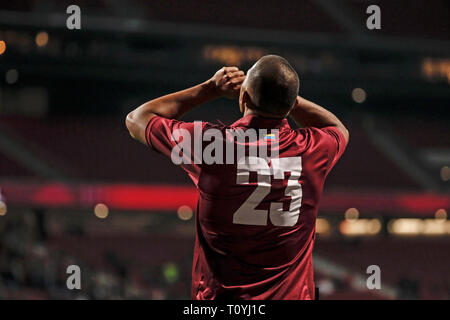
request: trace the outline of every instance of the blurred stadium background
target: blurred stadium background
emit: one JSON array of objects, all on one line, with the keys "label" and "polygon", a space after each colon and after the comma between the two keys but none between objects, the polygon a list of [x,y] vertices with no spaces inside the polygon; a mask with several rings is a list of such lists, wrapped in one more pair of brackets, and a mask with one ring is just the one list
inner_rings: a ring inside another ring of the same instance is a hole
[{"label": "blurred stadium background", "polygon": [[[320,299],[450,299],[450,223],[447,219],[450,206],[450,79],[449,2],[445,0],[383,1],[347,0],[257,1],[176,0],[128,1],[17,0],[0,2],[0,299],[181,299],[189,297],[194,232],[193,213],[196,201],[194,186],[182,171],[160,156],[131,140],[124,125],[125,114],[148,99],[204,81],[223,65],[236,65],[245,69],[265,53],[281,54],[295,66],[301,78],[301,94],[329,108],[343,119],[351,133],[351,140],[346,153],[328,178],[317,223],[318,238],[315,249],[316,284],[320,289]],[[236,103],[230,100],[219,100],[201,107],[188,115],[187,119],[232,122],[240,116]],[[69,291],[66,287],[66,267],[71,264],[80,265],[82,272],[82,290]],[[370,31],[366,27],[366,7],[375,3],[381,7],[382,29]],[[80,5],[82,29],[71,31],[66,28],[66,7],[71,4]],[[366,289],[366,268],[373,263],[381,268],[382,290]]]}]

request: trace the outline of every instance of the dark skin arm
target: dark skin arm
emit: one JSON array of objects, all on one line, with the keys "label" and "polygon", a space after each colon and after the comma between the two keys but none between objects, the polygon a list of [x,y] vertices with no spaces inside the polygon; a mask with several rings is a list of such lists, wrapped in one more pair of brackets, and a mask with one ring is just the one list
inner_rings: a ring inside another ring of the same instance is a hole
[{"label": "dark skin arm", "polygon": [[303,127],[313,127],[322,128],[330,126],[333,126],[339,129],[343,134],[347,143],[349,140],[349,132],[343,124],[334,114],[322,107],[318,105],[299,96],[298,96],[296,100],[295,104],[289,115],[290,115],[297,124]]},{"label": "dark skin arm", "polygon": [[126,125],[131,136],[142,143],[146,144],[145,130],[148,123],[154,116],[160,116],[171,119],[178,119],[186,113],[199,105],[223,96],[231,98],[237,98],[242,83],[245,78],[244,72],[240,71],[237,67],[224,67],[216,72],[212,78],[202,83],[190,88],[160,97],[145,103],[128,114],[126,118]]}]

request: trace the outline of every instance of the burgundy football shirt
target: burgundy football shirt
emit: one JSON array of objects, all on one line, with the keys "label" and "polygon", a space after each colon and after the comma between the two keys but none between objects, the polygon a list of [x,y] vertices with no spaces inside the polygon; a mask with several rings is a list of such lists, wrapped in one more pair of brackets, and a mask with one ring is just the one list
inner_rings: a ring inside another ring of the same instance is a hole
[{"label": "burgundy football shirt", "polygon": [[[340,130],[334,127],[292,129],[286,119],[263,118],[251,115],[240,119],[230,126],[212,124],[205,122],[185,122],[156,116],[150,120],[146,130],[147,143],[153,149],[169,157],[184,155],[191,160],[180,164],[194,182],[199,192],[196,214],[196,239],[194,252],[192,276],[192,299],[314,299],[314,286],[312,256],[315,236],[315,227],[318,205],[326,176],[345,150],[346,142]],[[235,146],[234,159],[227,162],[227,147],[217,148],[212,152],[207,146],[217,139],[221,133],[224,141]],[[263,133],[254,138],[248,136],[243,142],[237,138],[249,130]],[[202,160],[202,150],[218,158],[224,153],[222,161]],[[250,145],[265,145],[267,149],[258,149],[256,154],[250,152]],[[245,147],[245,156],[238,159],[237,147]],[[180,148],[173,151],[175,146],[180,147],[182,140],[194,150]]]}]

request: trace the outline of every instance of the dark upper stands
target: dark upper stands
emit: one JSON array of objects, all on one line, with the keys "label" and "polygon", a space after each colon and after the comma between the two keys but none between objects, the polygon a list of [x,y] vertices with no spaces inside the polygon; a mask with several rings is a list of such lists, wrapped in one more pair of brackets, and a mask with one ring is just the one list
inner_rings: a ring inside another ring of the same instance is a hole
[{"label": "dark upper stands", "polygon": [[434,39],[447,40],[450,30],[450,3],[446,0],[433,0],[432,5],[427,0],[403,1],[379,0],[370,2],[361,0],[349,0],[342,3],[352,15],[355,21],[360,24],[362,28],[366,28],[366,22],[368,15],[366,12],[367,7],[372,4],[378,5],[381,10],[381,29],[374,32],[378,35],[403,36]]},{"label": "dark upper stands", "polygon": [[[76,3],[89,14],[114,15],[120,14],[129,17],[133,17],[137,15],[141,18],[177,23],[188,23],[282,30],[308,32],[346,33],[341,25],[317,3],[311,0],[299,1],[280,0],[275,2],[270,0],[223,1],[219,0],[193,0],[189,1],[177,0],[155,0],[149,1],[133,0],[127,1],[136,8],[128,12],[125,0],[123,4],[124,9],[119,12],[106,0],[81,0]],[[449,25],[450,15],[449,1],[443,0],[434,0],[431,6],[427,0],[401,1],[378,0],[373,2],[361,0],[345,0],[336,4],[344,10],[357,26],[361,27],[362,31],[366,31],[367,7],[372,4],[380,5],[382,16],[382,28],[375,34],[397,36],[406,36],[447,40],[450,29]],[[46,12],[63,12],[68,5],[73,3],[69,0],[48,1],[26,0],[4,1],[0,6],[0,10],[12,10]]]},{"label": "dark upper stands", "polygon": [[241,27],[269,29],[278,29],[290,31],[317,32],[341,32],[342,29],[337,22],[318,5],[312,1],[289,1],[285,0],[277,1],[275,6],[273,1],[265,0],[228,1],[212,0],[175,1],[156,0],[151,2],[134,1],[146,7],[148,17],[157,20],[177,22],[218,25]]}]

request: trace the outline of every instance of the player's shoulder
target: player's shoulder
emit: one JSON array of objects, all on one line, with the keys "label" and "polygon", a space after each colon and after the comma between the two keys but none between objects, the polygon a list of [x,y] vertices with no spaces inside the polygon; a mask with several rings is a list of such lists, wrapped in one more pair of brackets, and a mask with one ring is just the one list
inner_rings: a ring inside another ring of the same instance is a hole
[{"label": "player's shoulder", "polygon": [[286,130],[282,130],[280,133],[280,136],[284,136],[292,140],[310,140],[310,139],[318,134],[318,133],[315,129],[317,128],[308,127],[306,128],[290,128]]},{"label": "player's shoulder", "polygon": [[331,126],[327,126],[329,127],[324,127],[320,128],[316,127],[310,127],[293,129],[296,135],[305,137],[311,139],[327,139],[331,137],[340,139],[343,134],[340,131],[337,127]]},{"label": "player's shoulder", "polygon": [[319,128],[317,127],[308,127],[304,128],[294,128],[280,133],[280,138],[283,138],[283,133],[286,140],[290,140],[294,142],[303,146],[307,149],[314,146],[323,145],[327,145],[337,140],[342,140],[341,134],[338,133],[339,129],[332,127]]},{"label": "player's shoulder", "polygon": [[161,116],[155,115],[149,122],[149,124],[156,124],[165,126],[177,129],[178,128],[193,128],[195,127],[203,129],[212,128],[221,129],[225,125],[221,123],[214,123],[206,121],[198,120],[191,120],[193,121],[170,118],[166,118]]}]

